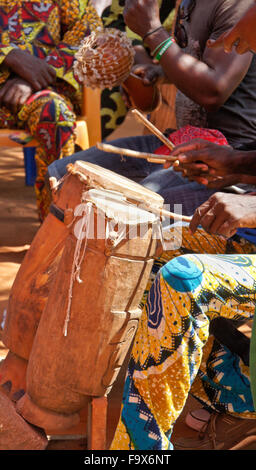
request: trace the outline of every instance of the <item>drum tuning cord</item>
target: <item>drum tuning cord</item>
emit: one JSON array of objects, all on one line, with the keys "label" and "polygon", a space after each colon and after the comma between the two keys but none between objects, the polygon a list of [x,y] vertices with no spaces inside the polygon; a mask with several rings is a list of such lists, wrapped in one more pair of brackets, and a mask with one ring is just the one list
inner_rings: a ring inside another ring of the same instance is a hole
[{"label": "drum tuning cord", "polygon": [[[70,278],[70,282],[68,294],[68,302],[66,316],[63,331],[64,336],[67,336],[68,330],[68,324],[70,320],[70,314],[72,301],[73,287],[75,279],[78,283],[82,283],[83,281],[80,277],[81,264],[84,258],[87,246],[89,226],[88,222],[90,219],[93,206],[91,202],[88,202],[84,208],[83,207],[84,212],[82,217],[79,222],[78,227],[76,224],[76,242]],[[84,244],[83,249],[81,248]]]}]

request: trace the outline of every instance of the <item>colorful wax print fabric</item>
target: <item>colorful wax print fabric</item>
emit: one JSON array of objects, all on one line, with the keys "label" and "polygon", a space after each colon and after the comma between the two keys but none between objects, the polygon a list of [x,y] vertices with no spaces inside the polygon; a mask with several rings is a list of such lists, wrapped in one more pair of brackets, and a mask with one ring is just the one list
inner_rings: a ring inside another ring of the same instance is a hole
[{"label": "colorful wax print fabric", "polygon": [[[255,253],[255,246],[244,242],[239,245],[238,240],[225,241],[217,237],[206,234],[201,229],[194,238],[185,227],[182,247],[165,253],[155,264],[134,343],[125,384],[121,415],[111,449],[160,449],[164,450],[172,448],[171,438],[173,427],[183,408],[190,392],[205,405],[220,412],[227,412],[239,417],[256,418],[250,388],[249,369],[238,356],[216,341],[209,333],[209,324],[212,319],[220,317],[247,322],[253,317],[256,303],[256,254],[246,255],[242,254],[243,249]],[[187,250],[200,250],[206,253],[222,252],[224,254],[191,254],[176,255]],[[239,250],[236,255],[225,254],[234,250]]]},{"label": "colorful wax print fabric", "polygon": [[31,1],[21,0],[0,0],[0,86],[13,77],[13,73],[4,64],[5,57],[15,48],[19,48],[38,58],[46,61],[56,72],[56,83],[44,90],[32,94],[27,102],[16,110],[1,106],[0,111],[0,128],[23,129],[29,132],[39,143],[36,153],[37,176],[35,186],[37,205],[40,221],[44,220],[49,210],[50,195],[45,186],[45,177],[48,165],[59,158],[72,155],[75,150],[75,128],[76,116],[81,113],[81,107],[82,89],[73,72],[74,57],[82,40],[92,31],[98,28],[102,23],[95,10],[88,0],[35,0]]}]

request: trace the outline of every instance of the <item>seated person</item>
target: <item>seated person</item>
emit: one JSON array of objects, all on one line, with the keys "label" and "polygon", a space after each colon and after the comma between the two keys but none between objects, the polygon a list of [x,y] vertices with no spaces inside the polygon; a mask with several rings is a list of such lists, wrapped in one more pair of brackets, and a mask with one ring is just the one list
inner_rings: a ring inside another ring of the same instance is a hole
[{"label": "seated person", "polygon": [[45,186],[45,177],[47,166],[55,160],[73,154],[75,149],[75,140],[74,136],[76,115],[81,113],[81,87],[75,78],[72,69],[74,58],[77,47],[90,30],[94,30],[101,25],[101,21],[89,1],[79,2],[67,2],[51,0],[46,3],[22,1],[17,3],[4,0],[1,4],[0,16],[1,20],[0,63],[0,128],[17,128],[26,130],[39,141],[40,145],[36,153],[37,175],[35,187],[39,216],[42,221],[48,211],[49,198]]},{"label": "seated person", "polygon": [[[215,39],[224,31],[229,29],[253,2],[249,1],[241,3],[216,0],[206,12],[203,1],[181,2],[176,28],[176,42],[167,43],[168,47],[160,57],[159,64],[155,66],[158,72],[178,88],[177,103],[177,120],[179,128],[189,125],[216,129],[222,132],[230,145],[236,148],[246,148],[255,145],[256,138],[255,75],[256,60],[251,51],[240,57],[235,51],[227,55],[222,48],[214,49],[207,47],[207,39]],[[48,169],[48,174],[59,179],[65,174],[66,164],[78,159],[94,163],[136,180],[164,197],[166,204],[171,204],[171,211],[174,203],[182,204],[184,214],[191,215],[199,205],[218,189],[234,184],[237,180],[232,176],[218,181],[217,187],[206,187],[183,177],[171,169],[165,170],[155,164],[128,158],[124,163],[115,155],[108,154],[107,159],[104,152],[92,148],[87,151],[78,153],[63,161],[54,162]],[[128,26],[136,33],[142,37],[154,56],[164,47],[169,39],[169,34],[161,24],[158,3],[154,0],[137,5],[137,0],[125,3],[124,18]],[[118,146],[153,153],[160,144],[158,139],[153,136],[144,135],[119,140],[114,143]],[[145,79],[148,70],[152,68],[152,64],[145,68]],[[182,42],[180,30],[185,38]],[[143,14],[144,21],[140,22]]]},{"label": "seated person", "polygon": [[[176,28],[177,43],[171,43],[160,59],[161,67],[168,79],[176,85],[179,90],[177,97],[177,121],[180,127],[187,124],[217,129],[223,133],[231,147],[245,149],[255,146],[255,118],[249,118],[256,112],[254,93],[254,76],[255,58],[250,52],[239,57],[234,50],[231,54],[226,54],[222,48],[214,49],[207,47],[207,40],[217,38],[223,31],[227,31],[252,4],[242,5],[246,8],[241,12],[241,3],[214,2],[206,12],[204,2],[194,2],[182,2],[178,16]],[[206,184],[198,183],[193,174],[185,175],[169,169],[159,169],[159,165],[130,158],[121,161],[116,155],[107,154],[91,147],[88,151],[79,153],[67,159],[67,163],[80,159],[97,164],[134,179],[150,189],[159,193],[164,197],[165,203],[170,205],[170,211],[177,204],[181,204],[183,213],[190,215],[194,214],[195,210],[219,189],[241,181],[239,174],[227,174]],[[187,227],[182,228],[182,243],[178,249],[172,249],[164,253],[160,260],[156,260],[153,270],[153,276],[161,266],[178,255],[189,253],[207,253],[211,254],[254,253],[256,241],[243,231],[238,233],[231,239],[223,239],[207,235],[199,230],[192,236]],[[145,9],[143,2],[139,4],[134,0],[126,4],[124,17],[129,27],[145,39],[152,52],[161,49],[160,45],[169,35],[161,26],[158,13],[158,5],[152,0]],[[144,152],[153,153],[160,144],[155,136],[136,137],[117,140],[114,145]],[[48,168],[49,175],[59,179],[65,175],[65,167],[60,160]],[[225,358],[225,367],[229,368],[234,356],[230,350],[229,355],[230,364]],[[180,48],[179,42],[182,38],[188,41],[187,48]],[[215,343],[209,354],[215,359]],[[144,14],[145,22],[141,26],[139,19]],[[244,98],[248,104],[247,108],[242,105]],[[246,188],[250,188],[251,181],[247,181]],[[213,26],[209,32],[209,24]],[[245,62],[237,61],[243,58]],[[153,33],[148,35],[153,29]]]},{"label": "seated person", "polygon": [[[228,349],[208,334],[215,319],[248,319],[253,317],[255,309],[255,269],[256,255],[235,256],[224,256],[187,255],[172,260],[159,271],[156,279],[150,290],[149,299],[143,311],[143,318],[136,336],[126,381],[121,416],[111,448],[126,449],[136,448],[147,449],[167,449],[172,447],[170,440],[174,422],[182,411],[189,391],[205,405],[204,411],[195,415],[202,422],[190,421],[200,432],[192,438],[177,439],[174,444],[177,450],[242,449],[249,443],[256,442],[255,400],[252,396],[250,371],[247,351],[247,359],[232,355]],[[212,178],[229,174],[232,158],[232,171],[240,175],[241,181],[255,181],[255,152],[239,152],[227,147],[220,147],[204,141],[196,141],[180,146],[172,152],[177,158],[176,168],[187,175],[192,173],[197,181],[206,185]],[[227,239],[239,231],[244,231],[254,240],[256,234],[255,195],[244,196],[217,193],[196,210],[190,225],[192,233],[201,225],[210,234],[216,233]],[[230,51],[235,41],[239,40],[237,47],[241,52],[256,48],[254,28],[256,17],[255,4],[229,33],[222,36],[212,47],[218,47],[221,43]],[[151,317],[156,316],[155,305],[159,305],[157,326],[151,322]]]},{"label": "seated person", "polygon": [[[112,447],[115,448],[115,442],[117,442],[117,448],[122,448],[120,443],[119,436],[121,436],[122,446],[125,448],[130,448],[134,446],[141,449],[152,448],[168,448],[170,445],[169,439],[173,423],[181,410],[189,390],[190,383],[195,376],[199,367],[202,346],[207,339],[208,335],[208,303],[211,302],[211,295],[205,297],[202,295],[198,301],[197,297],[193,304],[189,303],[190,297],[194,299],[193,296],[187,295],[187,291],[194,290],[199,292],[201,284],[203,283],[203,288],[208,286],[208,291],[212,292],[213,288],[210,284],[214,282],[214,276],[206,276],[206,280],[204,283],[204,278],[202,274],[202,269],[200,272],[200,266],[202,267],[202,261],[200,261],[200,256],[191,254],[180,258],[175,259],[170,262],[171,267],[174,266],[175,274],[178,272],[181,264],[184,277],[188,271],[188,276],[184,283],[182,278],[181,283],[173,287],[169,278],[169,270],[167,269],[168,286],[165,281],[161,282],[167,289],[169,284],[173,289],[174,294],[178,292],[175,298],[178,302],[173,312],[168,306],[168,295],[165,295],[167,308],[169,317],[168,317],[168,321],[172,322],[169,331],[170,335],[174,334],[173,338],[175,339],[172,348],[174,349],[168,348],[169,341],[166,345],[165,342],[169,338],[163,333],[163,337],[158,329],[157,333],[158,337],[156,340],[153,332],[152,339],[153,352],[149,352],[151,356],[149,361],[147,361],[147,366],[152,367],[152,370],[156,371],[154,362],[155,354],[157,354],[157,362],[159,361],[167,359],[167,363],[163,364],[168,368],[169,358],[168,351],[171,351],[170,363],[178,365],[177,371],[181,370],[181,382],[179,382],[179,376],[177,372],[176,377],[176,382],[174,381],[174,385],[181,394],[179,399],[179,395],[175,392],[175,400],[169,399],[169,396],[166,392],[165,384],[161,386],[163,391],[165,389],[163,396],[163,400],[160,400],[160,405],[157,411],[158,418],[160,415],[161,425],[164,421],[164,426],[161,431],[160,426],[154,416],[152,419],[153,430],[149,434],[149,436],[144,434],[142,427],[141,435],[141,440],[137,441],[135,434],[132,428],[128,429],[129,426],[125,429],[121,423],[116,435],[117,436]],[[242,267],[239,272],[240,276],[243,276],[242,293],[238,288],[239,301],[243,302],[242,294],[247,295],[245,302],[247,308],[245,316],[237,307],[236,312],[237,318],[248,318],[252,316],[251,311],[255,309],[251,305],[252,302],[247,305],[248,296],[253,298],[254,293],[253,292],[252,283],[245,284],[245,280],[250,280],[250,275],[246,276],[246,269],[243,269],[243,263],[247,262],[247,264],[253,265],[253,256],[249,255],[247,257],[242,254],[240,258],[242,265]],[[228,303],[230,292],[227,288],[227,297],[221,297],[221,293],[223,296],[223,287],[220,280],[219,282],[220,290],[216,290],[217,293],[216,298],[219,303],[213,312],[218,316],[218,305],[222,305],[220,301],[223,301],[224,307],[224,317],[226,311],[228,317],[233,318],[231,309],[234,308]],[[234,409],[240,413],[239,405],[240,407],[242,401],[245,405],[241,412],[249,413],[254,412],[251,404],[250,393],[245,393],[245,398],[239,401],[236,401],[236,395],[229,408],[230,410],[234,405]],[[166,415],[165,412],[163,420],[161,417],[162,404],[165,403],[165,398],[167,398],[168,403],[174,403],[174,413],[172,413],[172,404],[170,414],[171,418],[165,420]],[[147,408],[146,400],[143,401],[141,401],[142,405],[141,416],[144,414],[149,416],[151,418],[154,414]],[[241,365],[242,375],[238,372],[239,384],[243,383],[246,387],[247,382],[245,380],[247,372]],[[134,178],[139,177],[137,163],[133,166],[132,161],[130,161],[129,167],[129,171],[134,174]],[[154,295],[154,289],[165,268],[164,267],[158,276],[150,292],[149,296],[153,301]],[[133,358],[140,350],[141,344],[137,345],[137,341],[135,339]],[[160,328],[161,332],[165,322],[161,322],[162,316],[161,311],[159,317],[161,325],[157,321],[156,329]],[[211,239],[215,240],[216,244],[212,249],[216,252],[216,247],[220,237],[213,234]],[[232,280],[226,278],[222,281],[225,283],[225,287],[229,286],[233,287]],[[142,363],[144,359],[147,359],[147,349],[142,349],[142,359],[138,361]],[[164,346],[164,351],[159,349],[159,338],[163,338]],[[140,334],[141,328],[147,328],[147,322],[142,321],[138,333],[140,338]],[[207,255],[204,255],[204,264],[207,269],[207,260],[211,258]],[[180,320],[179,314],[184,310],[184,322]],[[247,217],[248,213],[242,218],[246,221],[244,223],[246,227],[248,226]],[[148,307],[146,303],[143,315],[143,320]],[[219,392],[214,397],[214,402],[218,401]],[[137,398],[135,395],[134,400],[130,399],[130,403],[136,402]],[[215,353],[216,349],[212,348],[210,343],[209,349]],[[210,381],[209,389],[210,395],[212,390],[212,385]],[[181,356],[181,362],[184,354],[184,365],[179,362]],[[220,408],[224,402],[224,409],[225,407],[225,402],[223,399],[220,403]],[[124,163],[122,170],[125,172],[127,168]],[[136,423],[139,430],[140,422],[140,418]],[[220,258],[224,261],[227,259],[229,260],[228,256]],[[170,316],[175,316],[174,321],[169,320]],[[219,375],[220,381],[223,376],[222,370]],[[226,195],[227,197],[231,197],[234,202],[234,195]],[[195,267],[196,261],[198,259],[199,268]],[[131,444],[130,436],[135,437],[135,438]],[[239,398],[241,399],[241,388],[239,388]],[[188,351],[180,356],[180,351]],[[183,343],[183,334],[186,330],[185,338]],[[203,306],[200,311],[201,304],[199,303],[203,301]],[[142,164],[140,170],[145,171]],[[197,318],[192,321],[193,314]],[[187,337],[189,337],[189,342],[186,344]],[[252,220],[252,227],[256,223]],[[115,158],[114,156],[113,161],[119,162]],[[249,204],[245,204],[246,210]],[[234,276],[234,282],[236,282],[236,276]],[[249,432],[253,433],[252,427]],[[157,398],[162,395],[158,393]],[[204,235],[206,240],[209,237]],[[209,278],[209,285],[206,284]],[[211,312],[213,307],[210,304]],[[175,401],[178,396],[178,403]],[[237,181],[239,181],[239,176],[237,176]],[[213,196],[213,198],[217,198],[219,196]],[[251,248],[255,250],[255,245]],[[99,157],[103,158],[102,153]],[[246,196],[236,196],[239,197],[248,197]],[[252,200],[252,196],[247,196],[251,198],[250,201]],[[191,286],[190,283],[190,279],[192,278]],[[158,144],[155,140],[155,146]],[[137,368],[137,364],[135,364],[135,369]],[[235,274],[237,273],[238,269],[236,269]],[[176,357],[179,359],[175,362]],[[161,170],[167,172],[169,170]],[[190,272],[192,272],[192,276],[190,276]],[[152,387],[154,390],[154,382]],[[144,419],[142,423],[146,423]],[[149,169],[146,166],[146,171]],[[189,258],[191,255],[192,261]],[[192,306],[193,310],[189,309]],[[175,354],[172,356],[172,351]],[[127,421],[130,421],[129,416]],[[193,230],[193,223],[191,227]],[[197,251],[198,251],[199,246],[198,244]],[[213,297],[213,304],[215,300]],[[160,357],[158,354],[160,350]],[[160,364],[161,371],[163,371]],[[175,277],[179,280],[178,276]],[[147,347],[146,343],[143,344]],[[95,152],[95,149],[91,150]],[[95,163],[99,163],[97,160]],[[176,260],[182,260],[180,262]],[[179,347],[181,344],[181,350]],[[140,366],[139,364],[138,371],[139,370]],[[183,388],[183,382],[185,385]],[[131,419],[133,421],[133,415]],[[215,270],[213,274],[217,271]],[[134,415],[136,416],[136,411]],[[126,447],[127,445],[131,447]],[[133,359],[132,357],[131,364]]]},{"label": "seated person", "polygon": [[[250,371],[239,355],[231,354],[229,349],[209,334],[210,325],[216,318],[231,321],[247,320],[253,318],[255,309],[256,275],[256,255],[225,255],[187,254],[170,260],[158,273],[149,293],[135,338],[128,369],[124,390],[120,420],[111,446],[112,450],[130,450],[134,449],[147,450],[164,450],[172,448],[171,437],[174,424],[182,411],[189,393],[199,400],[210,412],[204,426],[199,432],[192,431],[194,437],[174,439],[174,448],[178,450],[212,450],[245,449],[247,444],[256,442],[256,416],[250,383]],[[256,227],[256,196],[224,194],[218,193],[197,209],[189,226],[193,234],[199,223],[212,234],[227,236],[234,233],[238,227]]]},{"label": "seated person", "polygon": [[[193,438],[175,440],[175,448],[180,450],[195,449],[242,449],[250,442],[256,442],[255,408],[250,386],[250,372],[238,356],[230,363],[230,351],[209,335],[209,323],[216,318],[236,319],[253,317],[255,308],[255,269],[256,255],[247,255],[239,257],[225,256],[186,255],[172,260],[159,271],[152,287],[135,340],[126,381],[122,407],[122,413],[111,449],[167,449],[171,447],[170,439],[174,423],[184,406],[189,390],[211,412],[204,414],[205,424],[200,433]],[[205,141],[196,140],[174,149],[173,155],[177,156],[176,169],[186,176],[191,175],[198,183],[207,184],[219,175],[225,176],[230,174],[230,161],[232,161],[232,172],[238,174],[241,181],[255,183],[255,152],[241,152],[211,144]],[[196,210],[190,225],[193,234],[199,224],[208,232],[230,238],[239,231],[256,241],[255,196],[239,196],[217,193]],[[256,9],[254,5],[231,32],[220,37],[212,47],[222,44],[230,51],[235,41],[240,40],[236,48],[241,52],[256,48],[254,30]],[[150,320],[156,316],[155,305],[158,305],[158,326]]]}]

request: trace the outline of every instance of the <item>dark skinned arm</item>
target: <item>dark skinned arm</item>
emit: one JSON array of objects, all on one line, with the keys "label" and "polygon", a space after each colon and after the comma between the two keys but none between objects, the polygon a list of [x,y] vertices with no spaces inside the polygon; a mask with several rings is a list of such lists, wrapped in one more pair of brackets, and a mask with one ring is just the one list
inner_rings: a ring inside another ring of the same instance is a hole
[{"label": "dark skinned arm", "polygon": [[6,66],[10,69],[18,76],[29,83],[32,86],[33,90],[38,91],[45,88],[51,84],[55,81],[56,74],[54,69],[44,60],[33,56],[29,53],[18,48],[15,48],[10,51],[3,62]]},{"label": "dark skinned arm", "polygon": [[[237,87],[246,74],[250,65],[253,56],[250,52],[239,57],[235,52],[227,55],[221,48],[213,49],[206,47],[202,62],[182,51],[176,43],[169,47],[160,60],[160,63],[168,80],[187,96],[210,112],[216,111],[227,99]],[[124,19],[129,28],[138,34],[143,37],[148,32],[157,28],[161,25],[157,0],[128,0],[124,10]],[[163,28],[145,38],[147,43],[151,51],[152,51],[163,41],[169,37],[168,32]]]},{"label": "dark skinned arm", "polygon": [[235,234],[238,228],[256,228],[256,196],[250,195],[236,195],[228,193],[215,193],[204,203],[196,210],[190,223],[190,228],[193,234],[200,224],[207,232],[223,236],[229,238]]},{"label": "dark skinned arm", "polygon": [[165,80],[164,72],[160,64],[155,64],[150,56],[142,45],[134,45],[135,54],[135,58],[134,62],[135,64],[133,67],[132,72],[142,78],[144,85],[151,85],[157,83],[163,83]]},{"label": "dark skinned arm", "polygon": [[[238,176],[238,182],[243,183],[256,184],[256,151],[244,151],[236,150],[229,146],[222,146],[200,139],[195,139],[190,142],[182,144],[176,147],[172,153],[172,155],[177,157],[177,160],[172,167],[177,171],[181,171],[186,176],[190,176],[198,182],[207,185],[213,178],[220,177],[228,177],[231,173]],[[167,163],[164,168],[167,168],[171,165]]]}]

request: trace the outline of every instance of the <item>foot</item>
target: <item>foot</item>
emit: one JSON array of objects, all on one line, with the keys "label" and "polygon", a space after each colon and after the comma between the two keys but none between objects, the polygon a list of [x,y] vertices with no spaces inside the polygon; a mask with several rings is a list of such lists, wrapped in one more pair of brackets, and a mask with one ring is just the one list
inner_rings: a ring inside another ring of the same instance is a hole
[{"label": "foot", "polygon": [[256,446],[256,419],[245,419],[235,418],[227,414],[221,414],[213,412],[203,428],[197,434],[194,438],[177,438],[174,444],[175,450],[238,450],[245,449],[252,445]]},{"label": "foot", "polygon": [[186,425],[191,428],[199,432],[202,428],[203,429],[209,420],[210,418],[210,412],[203,408],[199,408],[191,411],[186,415],[185,420]]}]

